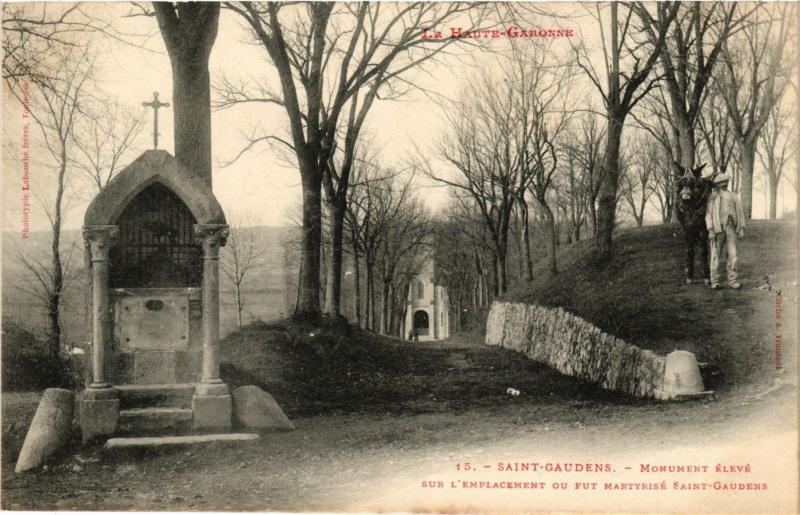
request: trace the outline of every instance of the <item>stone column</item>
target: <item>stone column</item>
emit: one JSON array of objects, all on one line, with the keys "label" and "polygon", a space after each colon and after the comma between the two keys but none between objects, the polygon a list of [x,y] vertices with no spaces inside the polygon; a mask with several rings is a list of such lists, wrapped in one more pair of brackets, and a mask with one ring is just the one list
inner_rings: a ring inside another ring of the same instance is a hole
[{"label": "stone column", "polygon": [[81,408],[81,424],[84,443],[97,437],[111,435],[116,429],[119,413],[119,402],[117,392],[108,381],[108,372],[105,366],[110,334],[109,273],[109,251],[118,233],[118,227],[113,225],[84,226],[83,234],[89,248],[92,277],[92,378],[90,386],[85,390]]},{"label": "stone column", "polygon": [[193,400],[193,428],[200,429],[229,430],[231,426],[232,404],[227,385],[221,380],[219,372],[220,364],[219,333],[219,248],[225,245],[230,228],[223,224],[198,224],[194,226],[195,237],[203,247],[203,306],[202,310],[203,324],[202,367],[201,381],[197,384]]}]

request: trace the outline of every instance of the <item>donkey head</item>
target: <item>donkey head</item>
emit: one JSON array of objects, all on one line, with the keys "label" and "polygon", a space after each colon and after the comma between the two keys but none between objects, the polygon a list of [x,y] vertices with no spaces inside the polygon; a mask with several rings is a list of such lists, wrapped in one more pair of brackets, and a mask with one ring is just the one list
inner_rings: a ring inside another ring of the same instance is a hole
[{"label": "donkey head", "polygon": [[701,172],[706,165],[705,164],[693,169],[684,168],[677,163],[673,162],[676,183],[679,194],[679,201],[687,203],[695,203],[700,200],[708,191],[710,183],[708,179],[702,177]]}]

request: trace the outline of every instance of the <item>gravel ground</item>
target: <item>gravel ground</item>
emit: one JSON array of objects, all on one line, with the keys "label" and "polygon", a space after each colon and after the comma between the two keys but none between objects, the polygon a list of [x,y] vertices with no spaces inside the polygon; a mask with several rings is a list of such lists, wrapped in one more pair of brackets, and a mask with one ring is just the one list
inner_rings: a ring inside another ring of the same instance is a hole
[{"label": "gravel ground", "polygon": [[[796,475],[770,476],[770,470],[796,470],[796,390],[792,376],[776,374],[762,382],[722,394],[717,400],[680,403],[630,402],[542,394],[520,395],[489,406],[415,414],[372,413],[323,415],[295,418],[295,432],[264,435],[257,444],[221,445],[155,452],[102,454],[97,448],[71,452],[62,462],[30,474],[14,475],[13,464],[4,460],[2,475],[2,509],[11,510],[269,511],[379,511],[394,510],[447,512],[528,511],[535,509],[687,509],[795,511]],[[751,473],[701,476],[711,481],[728,479],[769,485],[767,492],[685,492],[673,499],[675,492],[576,492],[574,482],[642,482],[682,480],[700,481],[700,476],[646,475],[639,470],[640,462],[676,466],[688,462],[714,467],[718,463],[752,467]],[[600,473],[500,473],[497,464],[506,462],[606,464],[614,470]],[[452,490],[452,485],[464,480],[488,483],[506,480],[545,483],[544,491],[482,489]],[[443,345],[456,355],[451,363],[465,365],[463,346]],[[442,482],[447,488],[423,488],[423,481]],[[565,481],[569,491],[555,491],[551,485]]]}]

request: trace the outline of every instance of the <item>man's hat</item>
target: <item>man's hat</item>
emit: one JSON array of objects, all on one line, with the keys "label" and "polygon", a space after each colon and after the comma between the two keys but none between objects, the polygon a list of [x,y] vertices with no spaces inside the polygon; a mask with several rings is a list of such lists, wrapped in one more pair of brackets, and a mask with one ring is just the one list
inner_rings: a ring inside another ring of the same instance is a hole
[{"label": "man's hat", "polygon": [[721,173],[714,178],[714,184],[728,183],[729,182],[729,178],[728,174],[724,173]]}]

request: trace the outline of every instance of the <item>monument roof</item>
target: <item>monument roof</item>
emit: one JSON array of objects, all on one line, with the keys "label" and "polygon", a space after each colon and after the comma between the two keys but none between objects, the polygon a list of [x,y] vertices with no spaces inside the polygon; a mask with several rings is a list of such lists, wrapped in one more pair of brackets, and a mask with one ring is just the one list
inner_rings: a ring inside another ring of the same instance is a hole
[{"label": "monument roof", "polygon": [[194,174],[178,163],[174,157],[164,150],[148,150],[113,178],[109,183],[92,201],[87,209],[84,219],[84,226],[99,225],[113,225],[123,210],[136,195],[149,185],[158,182],[172,190],[188,207],[198,224],[226,224],[225,217],[222,209],[205,179]]}]

